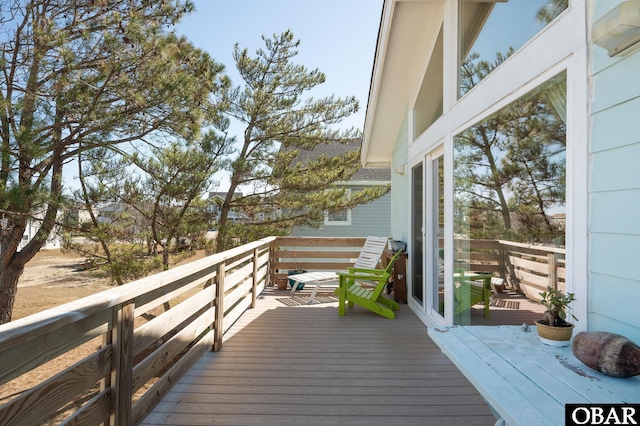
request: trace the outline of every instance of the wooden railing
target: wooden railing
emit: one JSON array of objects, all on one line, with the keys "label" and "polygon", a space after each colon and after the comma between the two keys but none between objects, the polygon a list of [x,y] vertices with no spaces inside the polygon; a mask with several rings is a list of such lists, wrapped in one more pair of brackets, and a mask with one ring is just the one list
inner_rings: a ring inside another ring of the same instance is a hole
[{"label": "wooden railing", "polygon": [[534,300],[540,300],[539,293],[546,290],[547,286],[565,291],[566,271],[566,250],[562,248],[534,245],[501,240],[454,240],[454,266],[477,271],[486,271],[505,278],[510,286],[520,291],[528,297]]},{"label": "wooden railing", "polygon": [[280,289],[285,289],[288,272],[293,270],[316,271],[334,271],[345,270],[353,264],[359,255],[366,239],[357,237],[351,238],[309,237],[277,237],[274,243],[272,270],[272,276]]},{"label": "wooden railing", "polygon": [[[270,237],[221,253],[0,326],[0,425],[68,424],[91,425],[108,424],[122,426],[139,424],[183,374],[208,350],[219,350],[223,343],[224,334],[245,310],[255,305],[256,296],[269,284],[285,285],[290,270],[343,270],[352,265],[365,242],[365,238]],[[490,271],[507,278],[512,285],[536,295],[548,285],[562,286],[565,275],[564,250],[520,244],[506,241],[455,241],[455,264],[466,264],[474,270]],[[39,370],[55,371],[23,388],[11,387],[12,383]],[[55,369],[50,366],[61,360],[63,366]]]},{"label": "wooden railing", "polygon": [[52,361],[73,359],[76,351],[83,353],[79,359],[26,389],[15,390],[12,396],[4,398],[0,410],[0,425],[34,425],[46,423],[89,425],[108,424],[122,426],[139,424],[178,379],[206,350],[219,350],[223,343],[224,333],[247,309],[255,305],[256,297],[269,282],[269,264],[275,237],[270,237],[221,253],[0,326],[0,385],[6,389],[12,381],[39,369],[49,371]]},{"label": "wooden railing", "polygon": [[528,297],[535,300],[540,300],[539,292],[547,290],[547,286],[564,291],[566,279],[566,252],[565,248],[559,248],[518,243],[507,241],[498,241],[501,245],[501,257],[505,270],[505,274],[508,281],[513,287],[519,289]]},{"label": "wooden railing", "polygon": [[[478,271],[486,271],[505,278],[510,286],[520,291],[532,300],[539,300],[539,293],[549,287],[565,290],[566,269],[565,264],[565,249],[546,246],[526,244],[502,240],[454,240],[454,267]],[[287,273],[292,270],[327,271],[343,270],[352,265],[359,254],[366,238],[286,237],[277,237],[274,243],[272,270],[273,279],[282,289],[286,285]]]}]

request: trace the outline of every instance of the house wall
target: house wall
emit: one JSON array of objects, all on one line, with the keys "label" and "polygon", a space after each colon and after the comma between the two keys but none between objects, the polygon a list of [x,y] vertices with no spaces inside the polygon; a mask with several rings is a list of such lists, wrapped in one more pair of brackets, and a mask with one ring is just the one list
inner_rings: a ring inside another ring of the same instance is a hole
[{"label": "house wall", "polygon": [[[392,6],[387,18],[392,21],[391,28],[384,27],[381,32],[388,40],[384,39],[383,54],[378,53],[385,72],[380,72],[374,82],[384,87],[379,89],[374,111],[368,119],[378,123],[368,127],[373,135],[377,129],[384,129],[383,136],[369,139],[374,146],[393,143],[388,134],[392,126],[396,139],[391,155],[392,175],[392,234],[396,239],[410,240],[410,167],[424,162],[426,154],[442,155],[445,170],[444,183],[444,251],[453,252],[453,178],[454,156],[453,143],[455,136],[502,109],[561,73],[567,74],[567,220],[569,224],[566,235],[567,263],[567,291],[576,293],[575,314],[581,320],[575,325],[578,332],[592,327],[588,319],[588,296],[590,292],[588,276],[588,191],[589,93],[587,11],[593,0],[572,0],[569,7],[551,24],[530,39],[485,79],[461,98],[457,97],[458,51],[458,0],[443,1],[443,88],[442,115],[422,133],[414,135],[411,117],[404,113],[402,126],[395,115],[389,120],[381,104],[392,102],[386,109],[397,112],[406,108],[412,113],[432,57],[437,51],[416,49],[416,33],[425,33],[425,24],[417,24],[409,18],[422,7],[433,3],[397,0],[384,3]],[[423,303],[409,301],[409,305],[425,323],[453,324],[453,309],[446,308],[447,317],[443,318],[429,307],[434,306],[429,300],[432,283],[425,281],[425,299]],[[399,54],[408,51],[414,56],[413,62],[395,61]],[[394,170],[406,161],[409,172],[401,179]],[[453,273],[445,273],[445,288],[454,288]],[[445,306],[453,306],[454,300],[452,291],[445,293]],[[453,270],[452,256],[445,256],[447,272]],[[367,158],[372,164],[380,160],[372,150]],[[429,229],[428,206],[425,211],[424,229]],[[414,78],[417,71],[420,78]]]},{"label": "house wall", "polygon": [[[37,219],[32,219],[27,222],[27,226],[18,246],[19,250],[22,250],[35,236],[41,226],[41,220],[45,215],[41,213],[36,215]],[[46,242],[42,247],[42,249],[59,249],[62,245],[62,243],[59,226],[55,226],[49,235]],[[58,212],[57,219],[61,220],[62,216],[62,212]]]},{"label": "house wall", "polygon": [[[592,109],[590,210],[589,269],[590,288],[589,297],[589,329],[617,332],[640,343],[640,316],[637,312],[640,301],[640,277],[638,273],[640,238],[640,168],[637,163],[640,156],[640,81],[637,74],[640,69],[640,50],[610,58],[605,49],[594,46],[593,57],[593,98]],[[623,1],[595,1],[594,21]]]},{"label": "house wall", "polygon": [[[387,193],[386,195],[370,203],[363,205],[359,205],[352,210],[351,221],[351,225],[324,225],[318,229],[307,227],[297,227],[292,230],[292,236],[327,237],[365,237],[370,236],[391,237],[391,223],[390,219],[391,209],[391,194]],[[364,187],[350,187],[353,192],[364,189]]]},{"label": "house wall", "polygon": [[[394,144],[394,148],[392,156],[392,186],[393,190],[391,194],[391,227],[392,231],[391,235],[394,240],[409,241],[410,223],[410,215],[409,211],[410,203],[410,184],[411,176],[410,169],[408,165],[408,134],[407,117],[405,116]],[[403,176],[395,171],[399,168],[405,167],[405,172]]]}]

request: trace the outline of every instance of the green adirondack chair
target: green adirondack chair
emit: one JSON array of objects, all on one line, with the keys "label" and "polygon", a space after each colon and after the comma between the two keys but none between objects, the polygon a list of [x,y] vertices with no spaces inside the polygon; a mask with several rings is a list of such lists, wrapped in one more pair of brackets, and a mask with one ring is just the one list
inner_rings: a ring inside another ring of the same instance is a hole
[{"label": "green adirondack chair", "polygon": [[399,307],[397,303],[383,296],[383,291],[392,273],[394,262],[402,251],[398,251],[391,259],[385,269],[372,269],[352,268],[346,273],[342,272],[336,273],[339,277],[339,287],[336,291],[336,294],[339,298],[339,316],[345,316],[345,304],[347,303],[350,308],[357,304],[371,311],[389,319],[395,319],[395,312]]},{"label": "green adirondack chair", "polygon": [[454,315],[458,315],[470,309],[474,305],[483,301],[484,299],[484,295],[483,284],[476,283],[472,281],[461,279],[459,285],[454,287],[454,291],[456,306],[455,304]]}]

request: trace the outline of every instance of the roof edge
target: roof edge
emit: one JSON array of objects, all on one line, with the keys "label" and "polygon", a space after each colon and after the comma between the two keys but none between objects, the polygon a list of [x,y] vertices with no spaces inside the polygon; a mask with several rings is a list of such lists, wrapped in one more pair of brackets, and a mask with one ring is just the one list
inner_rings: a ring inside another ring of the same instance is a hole
[{"label": "roof edge", "polygon": [[367,106],[365,113],[365,119],[363,129],[363,134],[361,152],[361,162],[364,168],[368,164],[366,160],[369,149],[369,136],[372,123],[370,115],[375,109],[377,102],[377,92],[374,87],[377,89],[380,83],[381,73],[385,55],[386,48],[382,49],[388,43],[390,24],[393,16],[396,0],[384,0],[381,13],[380,22],[376,44],[370,82]]}]

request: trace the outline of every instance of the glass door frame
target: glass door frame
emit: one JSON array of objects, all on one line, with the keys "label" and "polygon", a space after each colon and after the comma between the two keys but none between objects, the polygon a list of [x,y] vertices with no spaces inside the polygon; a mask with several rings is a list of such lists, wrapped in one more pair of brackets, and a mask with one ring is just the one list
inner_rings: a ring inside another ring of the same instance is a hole
[{"label": "glass door frame", "polygon": [[[435,299],[439,289],[438,270],[438,264],[439,248],[435,249],[440,238],[444,244],[442,250],[444,254],[443,265],[446,265],[446,235],[445,228],[447,220],[446,207],[448,198],[446,188],[447,170],[445,159],[444,143],[440,143],[437,147],[424,156],[424,191],[423,195],[424,205],[424,245],[423,250],[424,256],[423,263],[427,279],[423,280],[425,299],[426,315],[432,321],[441,325],[445,324],[445,314],[448,310],[446,298],[448,293],[447,288],[446,272],[444,276],[443,286],[444,292],[444,313],[439,313],[440,300],[436,301]],[[444,166],[443,183],[438,182],[438,171],[435,167],[436,160]],[[439,189],[444,197],[442,211],[439,211],[440,194]],[[443,218],[438,217],[441,212]]]},{"label": "glass door frame", "polygon": [[[411,285],[408,301],[414,310],[419,312],[424,315],[425,311],[424,284],[424,253],[425,239],[424,216],[425,172],[424,159],[411,166],[410,200],[411,206],[409,217],[410,223],[410,247],[411,253],[409,257],[411,266]],[[419,218],[416,218],[417,208],[421,208]],[[421,182],[416,182],[418,177]],[[420,191],[415,191],[417,187]]]}]

